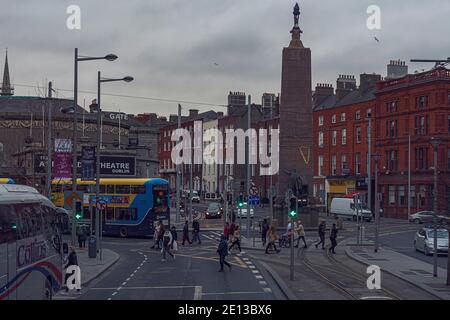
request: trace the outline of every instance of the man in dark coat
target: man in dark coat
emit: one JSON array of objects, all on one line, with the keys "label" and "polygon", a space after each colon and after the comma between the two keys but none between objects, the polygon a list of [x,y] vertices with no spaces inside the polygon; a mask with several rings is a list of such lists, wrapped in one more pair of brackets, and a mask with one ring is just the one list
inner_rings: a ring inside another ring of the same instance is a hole
[{"label": "man in dark coat", "polygon": [[326,226],[325,221],[321,221],[321,222],[319,226],[318,231],[320,241],[314,245],[318,248],[319,245],[322,244],[322,249],[325,249],[325,236]]},{"label": "man in dark coat", "polygon": [[219,256],[220,269],[219,272],[223,272],[224,270],[224,265],[227,265],[231,272],[231,264],[226,261],[225,258],[228,254],[228,241],[226,236],[222,235],[218,247],[217,252]]},{"label": "man in dark coat", "polygon": [[338,229],[336,228],[336,224],[333,224],[330,235],[331,246],[328,250],[334,254],[335,254],[335,248],[337,245],[337,239]]}]

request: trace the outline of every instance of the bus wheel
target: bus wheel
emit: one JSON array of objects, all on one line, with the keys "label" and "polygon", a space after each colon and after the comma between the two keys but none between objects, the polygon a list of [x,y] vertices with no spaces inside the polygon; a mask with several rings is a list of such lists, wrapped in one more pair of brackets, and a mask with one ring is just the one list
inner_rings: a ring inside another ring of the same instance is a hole
[{"label": "bus wheel", "polygon": [[123,227],[121,228],[120,229],[120,236],[124,238],[127,237],[128,233],[127,228]]},{"label": "bus wheel", "polygon": [[44,299],[47,300],[52,300],[53,296],[53,290],[52,288],[50,279],[47,278],[45,282],[44,293]]}]

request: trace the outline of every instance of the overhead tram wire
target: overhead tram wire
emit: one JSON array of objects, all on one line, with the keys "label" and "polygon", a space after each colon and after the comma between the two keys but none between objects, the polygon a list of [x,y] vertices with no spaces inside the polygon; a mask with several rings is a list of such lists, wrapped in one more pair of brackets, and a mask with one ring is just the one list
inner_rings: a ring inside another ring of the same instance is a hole
[{"label": "overhead tram wire", "polygon": [[[180,100],[164,98],[148,97],[144,96],[140,96],[120,94],[106,93],[102,93],[102,95],[107,96],[124,98],[137,99],[157,101],[168,103],[179,103],[195,105],[211,106],[218,107],[227,107],[227,105],[221,104],[215,104],[203,102],[194,101]],[[31,85],[19,84],[15,84],[16,88],[17,87],[36,88],[36,86]],[[93,91],[83,90],[77,90],[81,93],[92,94],[97,94]],[[69,92],[73,92],[73,90],[68,89],[54,88],[58,91]]]}]

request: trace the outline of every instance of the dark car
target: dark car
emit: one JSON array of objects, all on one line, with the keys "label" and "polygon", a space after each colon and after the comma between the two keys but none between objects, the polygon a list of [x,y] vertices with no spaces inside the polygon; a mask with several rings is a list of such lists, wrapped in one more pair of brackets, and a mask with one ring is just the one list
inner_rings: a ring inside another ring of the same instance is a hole
[{"label": "dark car", "polygon": [[209,205],[206,212],[206,219],[213,218],[221,218],[222,216],[222,212],[223,210],[219,202],[213,202],[209,204]]}]

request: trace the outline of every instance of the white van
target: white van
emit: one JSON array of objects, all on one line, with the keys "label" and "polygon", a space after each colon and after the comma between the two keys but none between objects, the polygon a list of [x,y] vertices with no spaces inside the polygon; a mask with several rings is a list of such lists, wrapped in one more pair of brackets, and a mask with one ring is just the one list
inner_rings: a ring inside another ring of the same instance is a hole
[{"label": "white van", "polygon": [[357,212],[355,206],[354,199],[350,198],[333,198],[331,204],[330,210],[330,214],[340,217],[350,219],[356,221],[358,216],[362,216],[366,221],[370,222],[372,218],[372,214],[370,210],[363,206],[361,211]]}]

